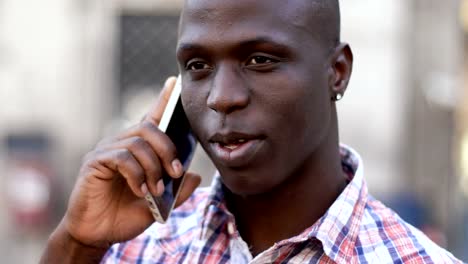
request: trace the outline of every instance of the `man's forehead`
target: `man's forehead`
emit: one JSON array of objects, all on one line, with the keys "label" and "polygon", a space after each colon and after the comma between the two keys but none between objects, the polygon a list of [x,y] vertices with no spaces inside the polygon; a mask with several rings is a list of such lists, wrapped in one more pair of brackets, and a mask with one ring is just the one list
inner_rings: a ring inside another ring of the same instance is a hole
[{"label": "man's forehead", "polygon": [[215,11],[223,9],[243,8],[256,5],[273,6],[278,3],[280,3],[283,1],[275,0],[240,0],[236,1],[230,0],[186,0],[184,6],[184,10],[194,11],[199,10],[208,10]]},{"label": "man's forehead", "polygon": [[230,46],[229,44],[236,45],[241,42],[248,41],[261,37],[266,37],[283,42],[288,39],[292,41],[296,40],[302,33],[291,28],[293,25],[289,21],[287,12],[278,12],[277,10],[285,10],[274,4],[285,5],[285,1],[281,0],[191,0],[187,0],[182,14],[179,35],[179,44],[196,43],[205,45],[216,44],[216,46]]},{"label": "man's forehead", "polygon": [[183,14],[192,16],[190,18],[210,19],[214,19],[218,17],[240,15],[253,12],[260,14],[267,13],[272,16],[290,17],[298,20],[313,16],[315,12],[311,12],[316,5],[314,3],[321,0],[239,0],[186,0],[183,10]]},{"label": "man's forehead", "polygon": [[259,35],[280,39],[306,44],[311,42],[316,43],[331,51],[339,41],[339,11],[338,0],[208,0],[186,0],[182,13],[179,28],[179,43],[209,43],[208,39],[213,43],[233,43]]},{"label": "man's forehead", "polygon": [[272,24],[276,20],[312,34],[316,37],[326,40],[326,42],[339,40],[340,22],[339,7],[338,0],[186,0],[182,12],[180,29],[191,23],[205,23],[205,25],[214,22],[220,25],[229,26],[232,21],[255,17],[260,18],[267,18]]}]

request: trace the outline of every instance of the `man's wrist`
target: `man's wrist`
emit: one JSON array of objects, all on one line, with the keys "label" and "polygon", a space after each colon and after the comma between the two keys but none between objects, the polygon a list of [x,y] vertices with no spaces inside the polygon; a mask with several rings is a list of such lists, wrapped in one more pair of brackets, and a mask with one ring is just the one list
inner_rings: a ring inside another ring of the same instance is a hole
[{"label": "man's wrist", "polygon": [[41,264],[45,263],[49,263],[53,264],[58,263],[99,263],[109,248],[95,247],[83,244],[67,232],[61,223],[48,239],[46,250],[41,260]]}]

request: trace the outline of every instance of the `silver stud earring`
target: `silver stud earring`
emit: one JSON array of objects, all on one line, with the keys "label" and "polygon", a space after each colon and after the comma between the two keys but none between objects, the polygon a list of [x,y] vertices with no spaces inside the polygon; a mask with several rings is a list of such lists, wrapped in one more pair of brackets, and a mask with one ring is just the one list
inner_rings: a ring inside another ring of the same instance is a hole
[{"label": "silver stud earring", "polygon": [[339,93],[337,93],[333,98],[334,101],[340,101],[343,97],[343,95]]}]

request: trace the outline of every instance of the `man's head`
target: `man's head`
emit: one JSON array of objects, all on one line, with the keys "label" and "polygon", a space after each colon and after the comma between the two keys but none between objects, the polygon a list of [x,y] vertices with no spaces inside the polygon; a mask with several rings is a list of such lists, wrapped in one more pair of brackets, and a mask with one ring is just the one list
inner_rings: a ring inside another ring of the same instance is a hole
[{"label": "man's head", "polygon": [[181,17],[177,55],[183,82],[182,98],[187,115],[198,138],[220,172],[224,183],[233,192],[239,194],[255,194],[270,191],[301,170],[319,148],[332,137],[337,137],[336,112],[333,97],[338,93],[344,93],[351,73],[352,55],[349,47],[339,41],[340,24],[338,3],[334,0],[187,0]]}]

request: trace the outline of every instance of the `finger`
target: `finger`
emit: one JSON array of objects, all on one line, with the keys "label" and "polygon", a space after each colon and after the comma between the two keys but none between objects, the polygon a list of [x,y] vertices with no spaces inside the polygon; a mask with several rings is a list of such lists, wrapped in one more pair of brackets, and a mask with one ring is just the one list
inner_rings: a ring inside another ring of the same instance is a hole
[{"label": "finger", "polygon": [[201,178],[198,174],[187,172],[184,177],[185,177],[182,188],[180,191],[178,198],[176,202],[175,207],[177,207],[186,201],[200,184],[201,182]]},{"label": "finger", "polygon": [[136,137],[140,137],[144,139],[151,147],[158,157],[164,169],[170,176],[174,178],[180,178],[183,174],[183,167],[181,163],[177,157],[177,151],[175,146],[168,136],[164,133],[154,124],[147,121],[145,121],[129,129],[120,135],[116,140],[123,140],[127,138]]},{"label": "finger", "polygon": [[131,215],[137,218],[135,222],[143,223],[142,225],[144,228],[139,232],[137,233],[141,233],[154,222],[154,218],[150,210],[148,210],[148,206],[147,201],[143,199],[139,199],[139,200],[133,202],[128,209],[128,215]]},{"label": "finger", "polygon": [[[128,149],[132,154],[144,170],[145,172],[145,179],[146,185],[150,192],[154,195],[158,195],[157,186],[157,181],[161,178],[162,172],[160,161],[158,157],[149,144],[141,137],[133,137],[127,138],[105,146],[101,146],[102,149],[110,150],[113,149]],[[144,188],[142,192],[145,192]]]},{"label": "finger", "polygon": [[159,124],[165,108],[169,100],[172,91],[176,83],[177,78],[173,76],[167,79],[162,90],[161,91],[159,96],[155,103],[152,105],[144,120],[151,122],[157,125]]},{"label": "finger", "polygon": [[[135,195],[141,198],[145,195],[141,189],[141,187],[145,180],[145,172],[144,170],[129,150],[125,149],[117,149],[98,153],[95,160],[98,164],[102,165],[115,172],[117,172],[124,177],[128,185],[132,191]],[[99,165],[95,168],[99,170]],[[110,180],[105,178],[104,178],[104,180]]]}]

